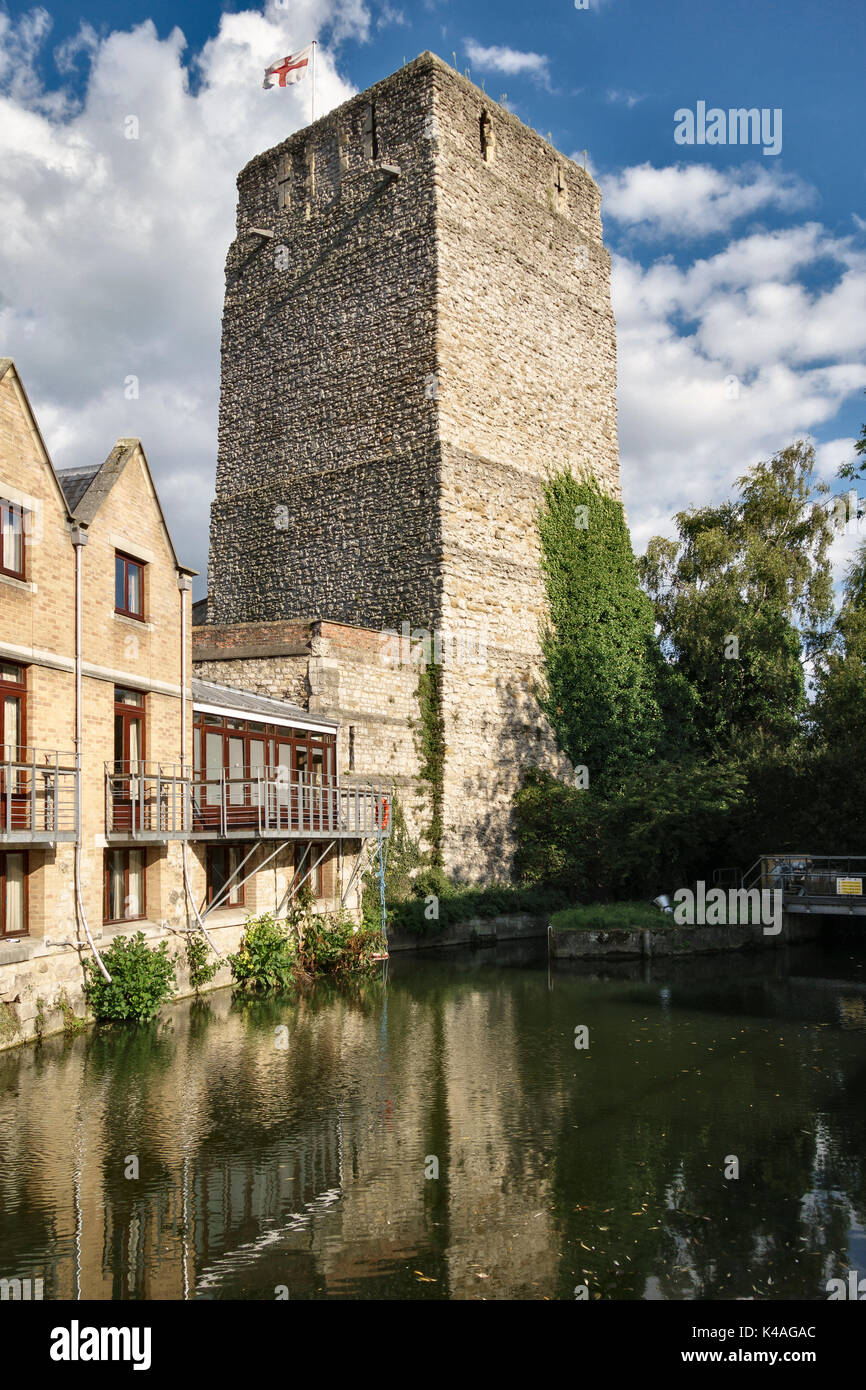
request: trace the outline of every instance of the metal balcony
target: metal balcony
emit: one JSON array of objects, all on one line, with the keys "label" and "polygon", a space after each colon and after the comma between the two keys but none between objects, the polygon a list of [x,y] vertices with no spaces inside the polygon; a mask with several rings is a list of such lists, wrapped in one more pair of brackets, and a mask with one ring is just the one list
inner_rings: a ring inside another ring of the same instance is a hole
[{"label": "metal balcony", "polygon": [[834,856],[799,854],[762,855],[743,876],[743,887],[767,890],[781,890],[784,909],[792,913],[815,913],[825,915],[866,916],[866,856]]},{"label": "metal balcony", "polygon": [[204,840],[226,838],[332,838],[363,839],[390,832],[391,790],[384,784],[341,785],[336,778],[317,774],[269,768],[253,776],[235,776],[228,772],[197,776],[192,783],[192,838]]},{"label": "metal balcony", "polygon": [[77,773],[74,754],[40,748],[22,747],[13,750],[7,747],[0,752],[0,844],[38,845],[74,841],[77,836]]},{"label": "metal balcony", "polygon": [[182,765],[144,762],[114,763],[105,764],[105,804],[106,834],[110,840],[138,840],[156,842],[188,838],[191,822],[191,786],[190,769]]}]

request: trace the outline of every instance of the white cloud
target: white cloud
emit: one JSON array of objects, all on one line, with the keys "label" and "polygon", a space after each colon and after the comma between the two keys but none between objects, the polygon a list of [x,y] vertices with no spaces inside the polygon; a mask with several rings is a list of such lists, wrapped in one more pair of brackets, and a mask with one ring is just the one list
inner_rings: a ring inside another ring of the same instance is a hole
[{"label": "white cloud", "polygon": [[377,17],[376,24],[377,29],[385,28],[389,26],[404,27],[409,27],[409,21],[406,19],[404,11],[396,8],[386,1]]},{"label": "white cloud", "polygon": [[549,86],[549,60],[546,56],[532,52],[525,52],[502,46],[484,46],[470,38],[465,41],[466,51],[471,64],[485,70],[500,72],[507,75],[527,75]]},{"label": "white cloud", "polygon": [[739,219],[754,215],[758,210],[773,208],[787,212],[799,211],[814,200],[814,192],[798,176],[769,170],[757,165],[723,171],[706,164],[692,164],[657,168],[643,163],[602,179],[605,213],[636,233],[649,237],[659,237],[675,233],[678,238],[703,236],[728,230]]},{"label": "white cloud", "polygon": [[[712,257],[697,260],[683,269],[662,261],[646,269],[625,255],[613,257],[613,298],[618,330],[619,415],[623,488],[635,549],[642,552],[651,534],[673,534],[671,519],[676,510],[727,495],[736,477],[795,438],[808,437],[832,420],[841,406],[866,387],[866,259],[814,223],[792,229],[743,237]],[[838,440],[818,448],[818,472],[830,484],[840,463],[851,456],[850,441]],[[832,271],[823,289],[808,291],[795,277],[815,270]],[[832,553],[840,565],[851,547],[840,543]]]},{"label": "white cloud", "polygon": [[[46,14],[37,10],[15,25],[0,13],[0,354],[14,355],[59,468],[105,459],[117,436],[141,436],[184,560],[205,571],[208,513],[213,486],[219,382],[219,340],[225,254],[235,232],[236,173],[253,155],[283,139],[309,120],[310,83],[264,92],[260,82],[266,65],[318,34],[325,37],[318,50],[317,104],[323,114],[356,90],[337,71],[333,49],[338,37],[368,38],[371,19],[361,0],[301,0],[290,9],[271,0],[264,11],[223,14],[218,32],[198,54],[189,52],[180,28],[161,40],[152,22],[98,40],[86,27],[58,53],[62,71],[76,61],[90,64],[83,100],[43,92],[34,65],[50,34]],[[126,401],[123,382],[129,374],[140,378],[140,399]],[[124,138],[126,117],[138,118],[139,139]]]},{"label": "white cloud", "polygon": [[644,96],[616,89],[610,89],[607,93],[607,101],[611,104],[625,104],[630,109],[640,103],[644,98]]}]

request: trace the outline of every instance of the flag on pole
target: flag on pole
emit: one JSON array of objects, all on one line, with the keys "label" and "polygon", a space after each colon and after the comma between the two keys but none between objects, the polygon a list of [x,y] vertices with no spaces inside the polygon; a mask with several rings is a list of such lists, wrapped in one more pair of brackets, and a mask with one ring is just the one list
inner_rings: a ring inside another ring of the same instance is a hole
[{"label": "flag on pole", "polygon": [[275,78],[281,88],[294,84],[301,80],[306,74],[310,63],[314,45],[310,44],[295,54],[291,54],[266,68],[262,86],[266,91],[274,85]]}]

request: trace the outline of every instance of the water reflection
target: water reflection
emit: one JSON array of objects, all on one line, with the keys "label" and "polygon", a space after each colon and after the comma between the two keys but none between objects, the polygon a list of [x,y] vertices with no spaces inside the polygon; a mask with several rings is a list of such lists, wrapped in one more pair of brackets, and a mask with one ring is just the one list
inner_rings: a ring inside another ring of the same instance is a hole
[{"label": "water reflection", "polygon": [[[226,992],[173,1006],[155,1027],[94,1033],[0,1056],[0,1277],[42,1277],[47,1298],[147,1299],[317,1297],[573,1298],[579,1285],[604,1298],[824,1298],[826,1281],[854,1267],[865,1273],[866,971],[847,951],[679,962],[548,971],[546,959],[524,943],[514,951],[394,959],[387,987],[378,981],[344,994],[325,988],[293,1001],[237,1002]],[[574,1029],[589,1027],[589,1051],[574,1049]],[[724,1177],[731,1156],[739,1159],[739,1179]]]}]

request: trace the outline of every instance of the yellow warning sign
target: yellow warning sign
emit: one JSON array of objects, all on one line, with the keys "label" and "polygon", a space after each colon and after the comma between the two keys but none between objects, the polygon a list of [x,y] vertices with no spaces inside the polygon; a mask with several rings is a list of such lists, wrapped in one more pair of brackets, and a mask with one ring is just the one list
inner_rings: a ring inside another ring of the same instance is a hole
[{"label": "yellow warning sign", "polygon": [[863,880],[860,878],[836,878],[836,891],[837,895],[851,895],[862,896],[863,890]]}]

